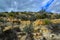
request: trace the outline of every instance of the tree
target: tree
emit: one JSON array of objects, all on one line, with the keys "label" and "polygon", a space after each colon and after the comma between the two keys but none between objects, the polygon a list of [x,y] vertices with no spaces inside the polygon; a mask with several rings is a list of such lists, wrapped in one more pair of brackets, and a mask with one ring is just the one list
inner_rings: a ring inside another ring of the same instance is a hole
[{"label": "tree", "polygon": [[45,9],[41,8],[43,9],[37,12],[39,13],[45,13],[46,12]]}]

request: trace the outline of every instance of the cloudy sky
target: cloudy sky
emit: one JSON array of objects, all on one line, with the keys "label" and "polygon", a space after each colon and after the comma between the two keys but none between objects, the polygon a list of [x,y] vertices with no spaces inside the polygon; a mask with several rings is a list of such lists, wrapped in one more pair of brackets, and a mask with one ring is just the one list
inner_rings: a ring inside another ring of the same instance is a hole
[{"label": "cloudy sky", "polygon": [[[31,11],[36,12],[40,10],[41,10],[41,8],[48,4],[50,0],[0,0],[0,12],[9,11],[7,12],[14,11]],[[60,12],[60,0],[54,0],[48,7],[46,10],[46,11],[55,12]]]}]

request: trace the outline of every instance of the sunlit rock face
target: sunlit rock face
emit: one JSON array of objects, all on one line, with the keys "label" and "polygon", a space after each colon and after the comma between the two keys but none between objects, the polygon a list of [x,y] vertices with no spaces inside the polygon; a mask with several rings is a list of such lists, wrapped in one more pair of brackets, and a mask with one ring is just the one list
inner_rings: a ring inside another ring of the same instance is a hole
[{"label": "sunlit rock face", "polygon": [[[0,0],[0,12],[6,11],[10,12],[11,11],[16,11],[14,12],[19,11],[17,12],[22,11],[31,11],[35,12],[41,10],[41,7],[44,6],[49,3],[49,2],[50,1],[52,0],[4,0]],[[60,8],[60,5],[59,7],[60,3],[59,1],[60,1],[60,0],[57,1],[58,0],[54,0],[49,6],[47,10],[48,11],[55,12],[59,12]],[[42,5],[41,6],[41,4],[42,4]],[[48,2],[48,3],[47,3],[47,2]]]}]

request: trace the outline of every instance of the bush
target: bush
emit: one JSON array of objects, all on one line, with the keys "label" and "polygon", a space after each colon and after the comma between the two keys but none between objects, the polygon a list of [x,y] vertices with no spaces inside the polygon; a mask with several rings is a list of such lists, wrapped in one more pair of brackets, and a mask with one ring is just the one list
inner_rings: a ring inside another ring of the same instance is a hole
[{"label": "bush", "polygon": [[51,21],[47,19],[43,20],[45,21],[45,24],[51,24]]},{"label": "bush", "polygon": [[42,15],[37,14],[36,13],[36,18],[39,19],[43,18],[40,16]]},{"label": "bush", "polygon": [[0,17],[0,22],[4,22],[5,21],[1,18]]},{"label": "bush", "polygon": [[9,16],[14,17],[15,16],[14,13],[8,13]]},{"label": "bush", "polygon": [[1,12],[0,17],[6,17],[7,16],[6,13],[2,13]]},{"label": "bush", "polygon": [[32,22],[28,27],[27,24],[23,31],[27,33],[32,33],[34,29],[33,30]]}]

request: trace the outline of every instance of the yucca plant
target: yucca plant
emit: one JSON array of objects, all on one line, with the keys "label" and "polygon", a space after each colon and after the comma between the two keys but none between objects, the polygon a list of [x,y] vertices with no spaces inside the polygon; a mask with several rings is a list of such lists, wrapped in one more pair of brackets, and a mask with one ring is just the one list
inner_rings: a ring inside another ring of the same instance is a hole
[{"label": "yucca plant", "polygon": [[32,22],[30,25],[24,28],[24,30],[27,34],[26,40],[34,40],[33,36],[32,32],[33,34],[33,29]]}]

